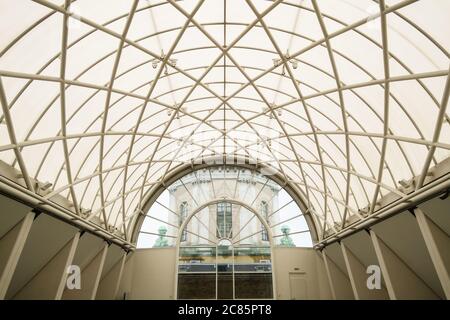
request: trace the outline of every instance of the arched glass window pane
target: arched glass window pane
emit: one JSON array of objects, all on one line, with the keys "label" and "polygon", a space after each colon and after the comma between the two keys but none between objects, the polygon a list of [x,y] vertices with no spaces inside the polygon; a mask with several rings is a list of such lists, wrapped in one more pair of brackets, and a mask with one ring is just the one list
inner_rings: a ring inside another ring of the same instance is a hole
[{"label": "arched glass window pane", "polygon": [[[183,202],[180,206],[180,213],[179,226],[181,227],[182,224],[187,217],[188,215],[188,206],[187,202]],[[187,240],[187,231],[184,229],[182,232],[180,241],[183,242]]]},{"label": "arched glass window pane", "polygon": [[[266,201],[262,201],[261,204],[261,213],[260,213],[263,219],[268,222],[268,205]],[[264,225],[262,223],[261,227],[263,231],[262,230],[261,237],[262,241],[267,241],[269,240],[268,233]]]},{"label": "arched glass window pane", "polygon": [[229,238],[233,236],[232,227],[232,205],[229,203],[223,202],[225,203],[219,203],[217,206],[217,237],[222,238]]},{"label": "arched glass window pane", "polygon": [[[209,245],[217,239],[232,239],[242,245],[270,245],[269,233],[264,226],[254,214],[245,207],[233,204],[225,199],[230,199],[244,203],[258,213],[268,224],[274,237],[272,245],[313,247],[308,225],[299,207],[287,191],[270,178],[256,171],[232,166],[219,166],[205,169],[200,169],[186,175],[170,184],[150,208],[145,219],[138,242],[138,248],[152,247],[159,237],[158,245],[175,245],[177,241],[178,231],[189,214],[209,201],[220,198],[224,199],[213,206],[204,206],[186,226],[180,234],[179,242],[183,245]],[[165,230],[160,230],[160,226],[164,226]],[[158,233],[164,231],[163,236]]]}]

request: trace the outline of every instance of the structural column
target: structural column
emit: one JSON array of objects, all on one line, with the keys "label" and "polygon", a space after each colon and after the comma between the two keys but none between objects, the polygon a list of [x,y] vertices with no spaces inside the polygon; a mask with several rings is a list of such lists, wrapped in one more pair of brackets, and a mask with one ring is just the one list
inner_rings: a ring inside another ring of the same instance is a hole
[{"label": "structural column", "polygon": [[370,235],[385,282],[390,299],[439,299],[439,298],[424,281],[420,278],[415,273],[387,244],[383,242],[373,230],[370,230]]},{"label": "structural column", "polygon": [[72,299],[91,300],[95,299],[103,269],[104,264],[106,257],[109,245],[107,242],[104,242],[103,248],[100,251],[84,269],[81,273],[81,289],[70,289],[66,288],[62,298],[71,300]]},{"label": "structural column", "polygon": [[74,237],[69,244],[70,246],[69,250],[68,251],[67,258],[58,288],[55,296],[55,300],[59,300],[63,298],[62,297],[64,290],[65,289],[67,280],[68,272],[67,272],[70,265],[72,265],[75,254],[78,246],[79,240],[82,235],[82,232],[77,232],[77,233]]},{"label": "structural column", "polygon": [[385,292],[384,288],[370,290],[367,285],[367,280],[368,276],[364,266],[345,244],[342,240],[340,245],[344,258],[350,281],[354,295],[356,300],[362,299],[366,300],[371,299],[386,299],[387,297],[386,290]]},{"label": "structural column", "polygon": [[0,239],[0,270],[1,274],[0,281],[0,300],[5,299],[5,297],[21,254],[32,226],[33,221],[36,215],[34,212],[29,212],[23,219]]},{"label": "structural column", "polygon": [[39,299],[50,300],[55,299],[60,300],[66,284],[67,274],[67,269],[72,263],[81,233],[77,232],[45,265],[14,297],[14,299]]},{"label": "structural column", "polygon": [[350,286],[349,280],[345,274],[329,257],[323,248],[322,253],[329,282],[333,299],[347,299],[351,300],[355,298],[351,289],[351,284]]},{"label": "structural column", "polygon": [[119,288],[121,282],[125,264],[127,256],[127,252],[124,251],[121,257],[114,266],[103,279],[101,279],[96,299],[116,299],[118,294]]},{"label": "structural column", "polygon": [[427,248],[434,266],[447,300],[450,299],[450,248],[450,238],[447,233],[437,226],[419,207],[413,210]]},{"label": "structural column", "polygon": [[322,250],[322,254],[324,263],[327,276],[331,292],[332,296],[333,299],[336,300],[336,295],[332,279],[331,277],[330,268],[328,264],[328,260],[326,254],[324,250]]}]

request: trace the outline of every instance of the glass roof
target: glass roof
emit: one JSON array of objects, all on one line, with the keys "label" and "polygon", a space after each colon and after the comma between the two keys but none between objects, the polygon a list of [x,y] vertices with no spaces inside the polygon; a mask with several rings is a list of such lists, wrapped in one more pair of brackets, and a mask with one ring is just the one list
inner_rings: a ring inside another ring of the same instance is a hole
[{"label": "glass roof", "polygon": [[108,230],[115,229],[127,240],[147,192],[181,164],[214,155],[236,155],[254,159],[277,170],[288,182],[297,186],[322,236],[345,227],[351,217],[362,219],[361,210],[370,214],[377,210],[377,201],[390,193],[403,198],[402,183],[419,176],[416,189],[421,188],[429,169],[449,157],[450,141],[449,113],[447,109],[449,92],[450,2],[446,0],[326,0],[276,0],[185,0],[181,1],[137,0],[0,0],[0,159],[20,172],[20,183],[40,195],[42,186],[49,190],[43,197],[50,200],[62,197],[68,200],[74,213]]}]

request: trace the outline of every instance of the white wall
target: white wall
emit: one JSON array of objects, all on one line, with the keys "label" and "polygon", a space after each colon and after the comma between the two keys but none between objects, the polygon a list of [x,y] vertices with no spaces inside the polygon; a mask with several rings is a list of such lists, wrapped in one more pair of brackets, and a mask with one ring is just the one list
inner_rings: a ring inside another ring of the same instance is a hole
[{"label": "white wall", "polygon": [[[175,297],[174,288],[176,260],[176,248],[153,248],[151,249],[139,249],[135,251],[129,261],[127,262],[126,269],[121,287],[121,291],[127,293],[128,299],[172,299]],[[322,260],[312,248],[274,248],[275,263],[277,299],[291,299],[290,274],[297,274],[306,280],[307,286],[307,299],[330,299],[331,295]]]},{"label": "white wall", "polygon": [[277,299],[292,299],[291,292],[296,288],[291,288],[290,277],[297,277],[306,280],[306,299],[331,299],[331,294],[322,260],[314,249],[310,248],[288,248],[278,247],[273,249],[274,257],[274,266],[276,285]]},{"label": "white wall", "polygon": [[127,273],[131,271],[131,280],[128,274],[128,279],[131,285],[127,287],[130,291],[127,295],[129,299],[135,300],[138,299],[174,299],[174,288],[176,260],[176,248],[153,248],[151,249],[139,249],[134,252],[131,258],[133,260],[130,264]]}]

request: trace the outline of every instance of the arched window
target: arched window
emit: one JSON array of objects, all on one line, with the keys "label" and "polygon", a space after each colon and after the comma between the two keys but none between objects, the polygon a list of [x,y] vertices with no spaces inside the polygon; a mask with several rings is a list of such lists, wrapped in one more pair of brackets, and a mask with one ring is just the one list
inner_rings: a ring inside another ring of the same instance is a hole
[{"label": "arched window", "polygon": [[[294,246],[312,247],[312,241],[307,222],[302,211],[289,193],[276,182],[256,171],[233,166],[228,171],[226,165],[219,173],[219,168],[212,168],[202,169],[172,182],[149,209],[142,225],[137,244],[138,248],[151,248],[160,235],[158,229],[164,222],[167,232],[164,236],[169,246],[174,246],[177,242],[181,242],[182,246],[192,245],[211,237],[215,239],[230,239],[234,242],[243,239],[241,243],[250,246],[269,245],[271,240],[275,246],[281,245],[285,247],[285,236],[290,237]],[[194,216],[192,222],[181,232],[179,228],[198,206],[212,199],[223,199],[213,206],[203,209],[199,217]],[[233,199],[249,205],[261,218],[262,222],[255,218],[253,214],[244,214],[242,207],[233,204],[227,199]],[[283,232],[282,226],[289,226],[289,232]],[[270,231],[265,228],[264,218],[269,225]],[[255,184],[249,182],[254,180]]]},{"label": "arched window", "polygon": [[[200,208],[190,207],[192,218],[185,227],[197,226],[189,229],[190,236],[189,243],[180,243],[178,255],[177,282],[177,299],[273,299],[272,249],[268,242],[264,243],[256,238],[255,227],[261,223],[255,224],[245,223],[254,219],[259,220],[256,215],[257,210],[243,206],[236,201],[223,201],[213,201]],[[213,231],[219,228],[219,236]],[[233,211],[235,216],[231,219]],[[233,222],[237,228],[232,227]],[[213,222],[218,221],[218,226]],[[234,236],[230,235],[234,230]],[[239,219],[244,216],[244,220]]]},{"label": "arched window", "polygon": [[217,204],[217,237],[222,238],[229,238],[233,236],[232,231],[232,207],[231,203],[225,202]]},{"label": "arched window", "polygon": [[[268,205],[266,201],[261,201],[261,209],[260,213],[263,219],[268,222]],[[261,233],[261,237],[262,241],[269,241],[268,233],[263,223],[261,226],[262,231]]]},{"label": "arched window", "polygon": [[[180,206],[180,211],[179,226],[181,226],[184,220],[187,218],[188,214],[188,206],[187,202],[182,202]],[[183,242],[187,240],[187,232],[185,227],[182,232],[180,241]]]}]

